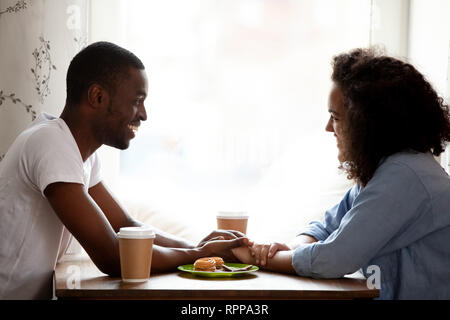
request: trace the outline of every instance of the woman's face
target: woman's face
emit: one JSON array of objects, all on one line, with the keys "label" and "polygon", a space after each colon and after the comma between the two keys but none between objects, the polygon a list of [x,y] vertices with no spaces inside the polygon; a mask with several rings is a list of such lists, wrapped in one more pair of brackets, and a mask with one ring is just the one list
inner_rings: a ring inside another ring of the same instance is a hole
[{"label": "woman's face", "polygon": [[328,104],[328,112],[330,113],[330,117],[325,129],[329,132],[333,132],[337,140],[338,156],[339,161],[342,163],[346,161],[345,157],[346,143],[344,135],[344,129],[346,126],[346,117],[344,105],[344,98],[341,90],[334,84],[329,95]]}]

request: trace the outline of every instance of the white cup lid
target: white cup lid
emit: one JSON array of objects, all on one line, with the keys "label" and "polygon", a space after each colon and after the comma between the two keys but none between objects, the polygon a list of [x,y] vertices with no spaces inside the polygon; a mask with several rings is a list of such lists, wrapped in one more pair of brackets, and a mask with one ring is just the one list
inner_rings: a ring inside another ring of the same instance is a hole
[{"label": "white cup lid", "polygon": [[249,217],[249,215],[244,211],[219,211],[216,216],[217,218],[226,219],[248,219]]},{"label": "white cup lid", "polygon": [[119,233],[117,234],[119,238],[136,239],[142,239],[155,238],[156,235],[152,229],[146,226],[142,226],[144,227],[126,227],[120,228]]}]

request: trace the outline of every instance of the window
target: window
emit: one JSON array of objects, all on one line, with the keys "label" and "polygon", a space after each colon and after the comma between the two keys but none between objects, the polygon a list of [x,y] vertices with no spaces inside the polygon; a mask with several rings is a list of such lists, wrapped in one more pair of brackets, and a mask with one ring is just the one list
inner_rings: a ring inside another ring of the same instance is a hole
[{"label": "window", "polygon": [[146,66],[149,79],[149,95],[146,102],[148,121],[143,123],[129,149],[120,153],[120,173],[113,189],[122,198],[146,200],[154,207],[168,212],[179,222],[194,223],[202,235],[215,227],[215,213],[220,210],[246,210],[250,213],[249,233],[272,232],[272,236],[279,237],[278,230],[296,230],[312,218],[319,219],[325,209],[339,200],[350,184],[338,170],[336,143],[332,134],[325,131],[332,56],[356,47],[368,46],[371,42],[374,13],[372,0],[315,1],[279,0],[170,0],[160,1],[137,0],[123,2],[123,44],[138,55]]}]

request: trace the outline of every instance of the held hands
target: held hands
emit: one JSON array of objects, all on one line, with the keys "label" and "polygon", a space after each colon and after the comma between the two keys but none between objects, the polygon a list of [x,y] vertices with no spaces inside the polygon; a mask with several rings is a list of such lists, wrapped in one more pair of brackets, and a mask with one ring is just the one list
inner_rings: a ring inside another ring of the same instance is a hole
[{"label": "held hands", "polygon": [[269,259],[273,258],[277,251],[292,250],[287,244],[281,243],[276,242],[268,244],[257,244],[252,241],[252,246],[249,247],[249,250],[252,256],[255,260],[255,264],[264,267]]},{"label": "held hands", "polygon": [[293,249],[286,244],[277,242],[267,244],[261,243],[256,243],[248,239],[245,234],[234,230],[215,230],[199,242],[197,248],[205,252],[205,255],[212,255],[221,256],[226,261],[233,261],[237,259],[243,263],[257,265],[264,267],[267,265],[268,260],[273,258],[278,251],[285,251]]},{"label": "held hands", "polygon": [[226,261],[233,261],[237,258],[233,255],[232,250],[233,248],[240,247],[246,248],[249,242],[249,241],[244,234],[238,231],[230,230],[216,230],[211,232],[208,236],[201,240],[197,247],[199,250],[203,251],[205,256],[218,256],[222,257]]},{"label": "held hands", "polygon": [[273,258],[277,251],[281,251],[292,250],[287,244],[281,243],[276,242],[268,244],[257,244],[252,241],[248,241],[248,246],[243,246],[236,248],[232,249],[233,254],[243,263],[247,264],[251,264],[258,265],[263,267],[266,266],[268,259]]}]

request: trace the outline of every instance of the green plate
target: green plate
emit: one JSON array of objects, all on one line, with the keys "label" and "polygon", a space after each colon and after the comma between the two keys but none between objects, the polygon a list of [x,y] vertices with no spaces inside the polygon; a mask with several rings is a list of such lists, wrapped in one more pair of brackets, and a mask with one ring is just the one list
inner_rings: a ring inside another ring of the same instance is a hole
[{"label": "green plate", "polygon": [[[184,265],[178,266],[178,270],[189,273],[194,274],[198,276],[209,277],[233,277],[247,274],[259,270],[258,266],[253,266],[250,270],[244,271],[231,272],[221,271],[210,272],[208,271],[198,271],[194,270],[194,265],[192,264],[187,264],[189,265]],[[232,263],[226,263],[226,265],[230,267],[241,268],[248,266],[248,264]]]}]

